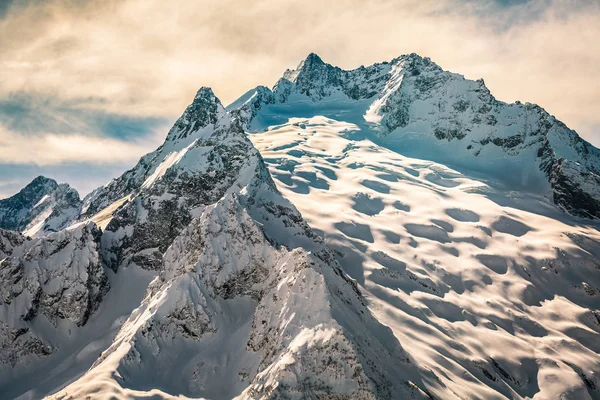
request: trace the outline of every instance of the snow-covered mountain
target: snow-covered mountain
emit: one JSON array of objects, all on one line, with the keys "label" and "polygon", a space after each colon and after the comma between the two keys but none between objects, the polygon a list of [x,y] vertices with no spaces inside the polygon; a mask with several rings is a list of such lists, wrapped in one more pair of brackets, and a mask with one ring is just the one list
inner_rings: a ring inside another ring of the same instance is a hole
[{"label": "snow-covered mountain", "polygon": [[20,231],[29,236],[38,236],[63,229],[79,217],[81,206],[79,195],[76,190],[72,188],[67,184],[58,184],[55,180],[39,176],[18,193],[10,198],[0,200],[0,229]]},{"label": "snow-covered mountain", "polygon": [[417,398],[600,398],[600,251],[598,175],[600,152],[537,106],[496,101],[481,81],[469,81],[414,54],[348,72],[332,66],[312,54],[294,70],[288,70],[273,88],[257,87],[226,108],[209,88],[201,88],[157,150],[142,157],[136,166],[79,201],[60,223],[49,224],[38,209],[61,187],[42,177],[5,203],[2,225],[14,231],[0,230],[0,398],[180,398],[239,399],[278,398],[394,399]]},{"label": "snow-covered mountain", "polygon": [[474,82],[442,70],[432,62],[413,54],[374,66],[347,71],[325,64],[314,53],[270,89],[261,87],[249,92],[227,108],[245,124],[250,137],[265,159],[281,192],[295,203],[309,224],[322,234],[346,272],[360,285],[376,318],[391,328],[421,370],[436,376],[427,389],[436,398],[600,398],[600,311],[600,236],[598,223],[580,217],[597,217],[599,151],[536,105],[505,104],[494,99],[481,81]]},{"label": "snow-covered mountain", "polygon": [[352,131],[356,137],[366,137],[383,146],[405,155],[436,161],[499,178],[522,190],[547,194],[558,206],[575,215],[593,218],[600,218],[600,151],[582,139],[577,134],[537,105],[517,102],[509,105],[495,99],[485,85],[483,80],[471,81],[460,75],[444,71],[431,60],[414,54],[398,57],[392,61],[348,71],[326,64],[315,54],[311,54],[294,70],[288,70],[272,89],[258,87],[227,107],[253,130],[277,123],[285,123],[288,117],[305,117],[321,115],[354,123],[358,128]]},{"label": "snow-covered mountain", "polygon": [[[319,236],[315,235],[292,204],[279,194],[260,155],[248,139],[240,124],[232,119],[210,89],[202,88],[157,151],[143,157],[135,168],[85,198],[80,221],[58,234],[75,232],[98,223],[104,229],[96,240],[98,255],[90,255],[89,260],[102,259],[106,276],[116,272],[112,279],[135,278],[142,268],[156,275],[140,305],[131,312],[111,343],[83,376],[55,395],[59,398],[103,397],[115,392],[128,397],[141,390],[151,390],[162,395],[181,394],[192,397],[225,398],[303,397],[307,395],[364,398],[399,396],[419,398],[428,396],[420,374],[389,329],[373,318],[359,289],[345,274]],[[13,380],[4,380],[6,393],[34,397],[49,391],[75,379],[63,373],[79,356],[55,355],[41,333],[30,338],[46,350],[35,353],[47,370],[59,372],[48,386],[26,388],[25,379],[29,372],[18,361],[9,366],[24,371],[13,389]],[[14,312],[7,312],[7,330],[19,328],[9,324],[16,319],[26,328],[53,319],[44,314],[19,319]],[[7,360],[17,360],[22,347],[6,345]],[[70,327],[75,342],[80,341],[85,326]],[[13,274],[7,263],[15,264],[7,257],[0,264],[9,276]],[[39,256],[48,266],[58,261],[47,259],[53,252]],[[96,318],[104,321],[109,310],[97,310]],[[5,301],[3,308],[9,310],[13,302]],[[98,297],[112,295],[96,290]],[[79,350],[87,354],[90,343]],[[56,240],[51,235],[37,240]],[[23,299],[18,292],[13,297]],[[119,324],[119,318],[109,325]]]}]

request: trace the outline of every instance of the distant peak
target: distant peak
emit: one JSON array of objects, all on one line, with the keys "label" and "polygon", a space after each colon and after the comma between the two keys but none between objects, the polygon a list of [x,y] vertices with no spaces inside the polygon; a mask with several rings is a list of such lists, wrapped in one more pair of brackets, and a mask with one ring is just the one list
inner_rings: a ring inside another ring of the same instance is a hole
[{"label": "distant peak", "polygon": [[334,70],[337,68],[326,63],[315,53],[311,53],[293,70],[286,70],[283,76],[283,78],[292,82],[296,82],[299,80],[303,81],[307,79],[313,79],[317,76],[326,75],[329,70]]},{"label": "distant peak", "polygon": [[194,100],[204,100],[215,101],[219,103],[220,103],[220,101],[216,96],[210,87],[202,86],[197,92],[194,98]]},{"label": "distant peak", "polygon": [[267,93],[271,91],[269,88],[263,85],[258,85],[254,90],[259,93]]},{"label": "distant peak", "polygon": [[315,53],[311,53],[302,61],[301,61],[296,70],[299,74],[302,71],[313,70],[317,69],[318,70],[322,69],[323,67],[328,65]]},{"label": "distant peak", "polygon": [[418,54],[413,52],[414,53],[407,54],[405,57],[408,59],[413,59],[422,60],[426,57],[423,57]]},{"label": "distant peak", "polygon": [[38,176],[32,180],[30,184],[37,184],[51,182],[57,182],[53,180],[53,179],[45,177],[46,176],[40,175]]},{"label": "distant peak", "polygon": [[306,58],[304,61],[304,64],[311,64],[313,63],[324,64],[323,60],[315,53],[311,52]]},{"label": "distant peak", "polygon": [[25,188],[37,188],[43,186],[47,187],[48,190],[52,190],[58,187],[58,183],[53,179],[40,175],[33,179]]}]

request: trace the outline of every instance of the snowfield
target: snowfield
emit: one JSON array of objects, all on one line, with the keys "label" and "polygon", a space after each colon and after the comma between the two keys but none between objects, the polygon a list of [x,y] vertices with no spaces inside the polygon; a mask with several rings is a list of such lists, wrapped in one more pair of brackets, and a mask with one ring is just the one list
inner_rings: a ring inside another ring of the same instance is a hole
[{"label": "snowfield", "polygon": [[0,398],[13,399],[478,399],[600,399],[600,152],[537,105],[496,101],[482,81],[470,81],[414,54],[348,72],[325,63],[312,53],[294,70],[287,70],[273,88],[256,87],[225,108],[209,88],[202,87],[157,150],[142,157],[134,167],[82,199],[68,186],[40,176],[12,198],[0,201],[0,368]]},{"label": "snowfield", "polygon": [[281,192],[294,203],[310,225],[322,234],[346,272],[362,286],[370,302],[370,308],[380,321],[391,328],[403,346],[424,372],[433,376],[440,391],[434,395],[444,398],[554,398],[557,393],[567,393],[570,398],[593,398],[600,370],[599,343],[600,234],[598,224],[565,215],[543,196],[512,191],[496,182],[470,176],[436,163],[402,156],[367,140],[350,141],[339,135],[357,126],[317,115],[311,118],[291,118],[289,122],[249,136],[266,160]]}]

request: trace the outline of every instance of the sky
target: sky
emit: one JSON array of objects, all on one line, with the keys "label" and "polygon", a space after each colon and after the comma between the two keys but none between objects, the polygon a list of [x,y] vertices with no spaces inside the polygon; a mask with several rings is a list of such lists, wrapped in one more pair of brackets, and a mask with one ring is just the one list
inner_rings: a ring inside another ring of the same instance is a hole
[{"label": "sky", "polygon": [[201,86],[210,86],[225,105],[257,85],[272,86],[287,68],[293,68],[312,51],[329,63],[347,69],[393,59],[399,55],[414,52],[432,59],[443,68],[471,79],[483,78],[495,97],[504,101],[527,101],[539,104],[599,148],[600,144],[600,0],[251,0],[0,0],[0,198],[12,195],[39,174],[73,185],[83,195],[133,166],[142,155],[158,147],[170,127]]}]

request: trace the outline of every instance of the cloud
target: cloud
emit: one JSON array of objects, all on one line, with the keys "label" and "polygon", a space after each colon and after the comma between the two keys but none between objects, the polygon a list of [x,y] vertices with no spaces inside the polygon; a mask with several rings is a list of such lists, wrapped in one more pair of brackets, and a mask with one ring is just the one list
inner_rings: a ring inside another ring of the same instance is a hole
[{"label": "cloud", "polygon": [[294,66],[311,51],[317,52],[327,61],[345,68],[391,59],[403,53],[416,52],[430,57],[444,68],[474,79],[482,77],[500,100],[536,102],[598,145],[600,141],[600,132],[588,130],[600,123],[599,73],[600,52],[594,50],[600,40],[600,7],[596,1],[554,0],[525,1],[517,0],[476,1],[472,0],[341,0],[326,2],[314,0],[257,0],[250,2],[227,0],[172,1],[148,0],[48,0],[32,1],[5,9],[0,24],[0,97],[13,93],[25,93],[77,103],[79,108],[124,115],[173,117],[180,114],[199,86],[210,85],[225,103],[232,101],[251,87],[274,83],[285,69]]},{"label": "cloud", "polygon": [[78,162],[89,164],[121,163],[125,162],[133,164],[142,155],[155,149],[164,138],[164,130],[159,130],[148,138],[126,141],[113,138],[88,136],[80,134],[37,133],[36,135],[27,135],[11,131],[0,125],[0,158],[3,164],[33,164],[42,166]]},{"label": "cloud", "polygon": [[0,120],[7,129],[21,133],[34,135],[39,132],[49,132],[61,134],[77,132],[89,136],[103,136],[124,139],[140,138],[152,132],[157,126],[170,125],[171,119],[158,117],[142,117],[108,113],[100,109],[82,108],[76,101],[64,101],[59,98],[53,98],[20,93],[10,94],[4,98],[0,98]]},{"label": "cloud", "polygon": [[24,185],[22,180],[18,179],[10,179],[8,180],[0,180],[0,199],[8,197],[14,194],[13,191],[17,191],[21,189]]}]

